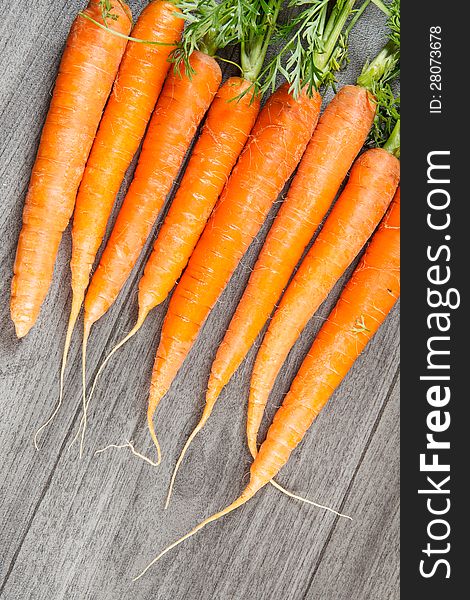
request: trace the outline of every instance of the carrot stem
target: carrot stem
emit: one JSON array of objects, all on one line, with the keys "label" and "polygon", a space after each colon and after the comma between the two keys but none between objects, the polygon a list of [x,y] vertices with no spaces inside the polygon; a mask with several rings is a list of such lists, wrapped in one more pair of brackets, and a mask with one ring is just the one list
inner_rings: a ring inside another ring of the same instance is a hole
[{"label": "carrot stem", "polygon": [[371,0],[375,6],[376,5],[385,15],[390,16],[390,11],[388,7],[381,1],[383,0]]},{"label": "carrot stem", "polygon": [[392,132],[392,133],[387,141],[383,146],[383,148],[398,158],[400,158],[400,118],[396,124]]},{"label": "carrot stem", "polygon": [[375,58],[371,62],[366,64],[357,80],[357,84],[367,89],[376,95],[392,79],[399,73],[400,51],[400,0],[393,0],[390,5],[391,9],[387,23],[389,31],[388,37],[389,41]]},{"label": "carrot stem", "polygon": [[262,69],[272,36],[276,28],[277,21],[282,4],[282,0],[271,0],[267,5],[263,17],[263,22],[260,28],[263,33],[260,35],[258,31],[247,38],[241,41],[241,62],[243,77],[249,81],[255,82],[258,78]]},{"label": "carrot stem", "polygon": [[326,26],[325,31],[327,35],[321,52],[318,51],[314,53],[314,62],[321,73],[328,68],[328,64],[343,29],[356,1],[357,0],[348,0],[338,11],[338,3],[334,8]]},{"label": "carrot stem", "polygon": [[365,0],[359,9],[358,9],[354,11],[354,15],[350,22],[345,30],[344,35],[348,36],[358,21],[369,4],[370,4],[371,0]]},{"label": "carrot stem", "polygon": [[357,84],[369,90],[373,93],[375,92],[375,88],[380,81],[384,80],[388,81],[390,78],[390,74],[394,72],[399,59],[399,51],[393,41],[389,41],[376,57],[366,66],[357,80]]}]

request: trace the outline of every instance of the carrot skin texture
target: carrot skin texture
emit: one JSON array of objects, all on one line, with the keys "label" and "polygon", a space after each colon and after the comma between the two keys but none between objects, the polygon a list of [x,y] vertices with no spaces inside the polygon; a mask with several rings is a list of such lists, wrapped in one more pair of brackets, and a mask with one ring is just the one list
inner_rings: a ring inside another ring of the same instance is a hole
[{"label": "carrot skin texture", "polygon": [[316,240],[287,289],[265,335],[255,362],[251,383],[247,424],[248,443],[252,454],[256,455],[256,438],[267,400],[281,367],[299,335],[346,269],[355,258],[376,228],[393,198],[399,182],[400,169],[399,160],[382,148],[368,150],[357,159],[351,171],[349,181],[331,212]]},{"label": "carrot skin texture", "polygon": [[[36,159],[33,168],[23,214],[23,224],[19,239],[12,283],[11,304],[11,315],[19,339],[27,334],[36,321],[52,280],[55,260],[63,232],[67,226],[73,210],[77,192],[98,125],[126,46],[126,41],[100,28],[78,14],[71,28],[61,62],[50,106],[43,129]],[[120,3],[113,8],[118,19],[109,23],[109,27],[125,35],[129,34],[131,26],[130,12]],[[92,0],[83,13],[102,23],[101,9],[98,0]]]},{"label": "carrot skin texture", "polygon": [[270,209],[299,162],[317,122],[321,102],[319,94],[310,99],[303,93],[296,102],[289,93],[287,85],[282,85],[269,99],[259,115],[251,136],[193,253],[186,269],[173,295],[164,324],[153,371],[148,410],[148,421],[150,426],[158,403],[168,390],[204,322],[247,249],[259,231]]},{"label": "carrot skin texture", "polygon": [[245,144],[254,125],[260,106],[259,98],[252,99],[252,94],[247,94],[237,101],[233,100],[253,84],[239,77],[232,77],[220,87],[210,108],[202,131],[194,148],[183,178],[158,236],[142,277],[139,284],[139,322],[142,322],[151,310],[165,300],[183,271],[215,205]]},{"label": "carrot skin texture", "polygon": [[[78,314],[88,285],[90,273],[98,250],[102,242],[115,199],[128,168],[139,146],[161,90],[170,65],[168,58],[174,46],[151,45],[129,42],[119,69],[112,92],[101,121],[86,167],[77,198],[72,233],[72,255],[71,264],[74,299],[73,313]],[[179,11],[175,4],[158,0],[151,3],[143,10],[132,31],[132,37],[169,44],[179,40],[184,22],[178,15]]]},{"label": "carrot skin texture", "polygon": [[221,71],[215,59],[197,51],[191,56],[191,64],[195,72],[191,78],[170,72],[164,86],[148,128],[135,174],[98,267],[92,279],[85,298],[85,329],[90,329],[92,324],[105,314],[115,300],[136,263],[180,168],[191,141],[221,82]]},{"label": "carrot skin texture", "polygon": [[400,190],[398,189],[391,206],[352,277],[345,287],[336,306],[318,334],[291,387],[281,407],[277,412],[257,456],[252,464],[251,471],[259,480],[268,481],[278,473],[313,422],[392,309],[400,294]]},{"label": "carrot skin texture", "polygon": [[238,368],[271,314],[304,250],[324,218],[356,156],[362,147],[372,124],[375,112],[375,106],[366,90],[358,86],[345,86],[336,95],[322,115],[304,155],[286,198],[277,215],[267,237],[245,291],[216,355],[211,371],[208,387],[208,397],[212,403],[218,396]]}]

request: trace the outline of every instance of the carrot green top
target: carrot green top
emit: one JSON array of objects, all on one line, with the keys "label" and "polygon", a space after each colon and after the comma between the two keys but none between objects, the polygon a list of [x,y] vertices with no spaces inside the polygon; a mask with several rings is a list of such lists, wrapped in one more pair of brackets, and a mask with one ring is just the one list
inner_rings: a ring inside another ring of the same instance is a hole
[{"label": "carrot green top", "polygon": [[387,141],[383,146],[383,148],[398,158],[400,158],[400,119],[398,119],[395,124],[391,133]]},{"label": "carrot green top", "polygon": [[400,70],[400,0],[393,0],[386,7],[388,14],[387,24],[389,29],[388,42],[375,58],[370,62],[366,64],[357,80],[357,84],[367,89],[373,94],[377,107],[376,117],[367,142],[367,146],[383,147],[399,158],[400,154],[400,115],[399,110],[400,98],[395,96],[390,84],[399,74]]},{"label": "carrot green top", "polygon": [[278,38],[283,42],[275,57],[265,68],[262,73],[263,81],[263,89],[274,89],[279,75],[283,75],[289,83],[291,92],[296,98],[303,88],[311,96],[323,86],[334,85],[336,72],[340,70],[347,60],[347,40],[350,32],[372,0],[337,0],[333,2],[326,0],[290,0],[289,5],[294,16],[289,18],[287,22],[278,26],[277,31]]},{"label": "carrot green top", "polygon": [[389,27],[388,42],[378,55],[370,63],[366,64],[357,80],[357,84],[370,90],[374,94],[380,93],[385,86],[399,74],[400,52],[400,0],[394,0],[387,6],[388,14],[387,26]]},{"label": "carrot green top", "polygon": [[174,0],[187,23],[182,42],[174,54],[174,60],[178,64],[184,61],[187,70],[189,58],[194,50],[199,50],[213,56],[221,49],[236,43],[240,43],[241,49],[241,70],[244,78],[254,83],[260,74],[271,39],[276,30],[276,23],[283,0]]},{"label": "carrot green top", "polygon": [[[297,98],[304,87],[311,97],[322,86],[332,85],[335,80],[335,74],[347,60],[347,42],[349,33],[371,1],[378,4],[389,15],[389,8],[379,0],[268,0],[175,0],[188,24],[180,48],[176,53],[176,62],[187,61],[192,51],[198,49],[213,55],[220,49],[238,41],[241,46],[241,69],[243,77],[254,83],[251,90],[259,94],[276,89],[280,76],[285,78],[290,85],[290,92]],[[267,51],[271,42],[276,44],[275,56],[264,65]],[[289,8],[283,23],[279,22],[279,14],[283,4]]]}]

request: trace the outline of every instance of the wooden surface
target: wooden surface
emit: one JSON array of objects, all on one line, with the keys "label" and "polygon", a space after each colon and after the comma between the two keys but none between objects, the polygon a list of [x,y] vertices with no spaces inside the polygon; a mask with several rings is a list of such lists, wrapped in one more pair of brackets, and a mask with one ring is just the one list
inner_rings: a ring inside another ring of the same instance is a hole
[{"label": "wooden surface", "polygon": [[[244,438],[245,413],[249,375],[254,357],[254,349],[225,391],[206,429],[196,440],[178,477],[171,509],[163,511],[164,496],[175,458],[200,413],[212,358],[239,298],[267,229],[257,239],[210,317],[196,345],[157,414],[156,421],[165,461],[157,470],[121,450],[94,456],[94,450],[132,437],[140,451],[153,454],[144,419],[148,383],[166,304],[153,311],[142,331],[119,355],[104,377],[92,405],[85,457],[81,461],[68,447],[80,417],[79,334],[74,337],[66,383],[67,393],[62,411],[41,440],[41,452],[35,452],[31,438],[57,401],[59,364],[70,301],[69,277],[70,235],[66,233],[58,257],[54,281],[38,323],[27,338],[17,342],[9,316],[9,284],[26,188],[63,45],[74,14],[84,3],[79,0],[40,0],[3,3],[0,25],[1,195],[0,228],[1,301],[0,310],[0,597],[4,600],[120,600],[181,599],[256,600],[389,600],[398,598],[398,403],[399,315],[397,306],[279,476],[279,481],[294,491],[353,516],[353,522],[288,499],[273,489],[266,489],[244,507],[178,548],[135,584],[130,580],[167,544],[237,496],[247,477],[250,461]],[[95,328],[89,352],[90,378],[106,351],[128,331],[136,316],[136,281],[142,266],[138,267],[113,309]],[[374,54],[385,40],[381,16],[373,6],[351,39],[351,64],[339,81],[353,81],[365,59]],[[279,404],[315,333],[340,289],[339,285],[301,337],[279,379],[271,400],[270,413]],[[145,2],[132,1],[135,15]]]}]

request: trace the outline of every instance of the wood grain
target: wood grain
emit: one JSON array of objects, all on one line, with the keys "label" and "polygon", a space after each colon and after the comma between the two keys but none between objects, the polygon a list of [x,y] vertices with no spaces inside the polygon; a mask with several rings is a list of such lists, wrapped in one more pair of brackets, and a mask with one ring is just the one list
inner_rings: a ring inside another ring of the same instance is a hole
[{"label": "wood grain", "polygon": [[[67,393],[62,411],[43,437],[39,454],[33,449],[32,436],[57,401],[59,364],[70,301],[69,279],[70,235],[65,235],[57,261],[54,282],[35,328],[27,338],[17,342],[9,316],[8,301],[11,273],[26,188],[67,31],[76,12],[84,3],[78,0],[38,0],[33,3],[16,2],[3,6],[0,28],[0,111],[2,122],[0,145],[0,270],[0,407],[0,596],[3,600],[146,599],[294,600],[397,599],[398,481],[398,412],[399,308],[395,309],[278,478],[291,489],[354,516],[353,523],[283,497],[275,489],[265,489],[252,502],[176,550],[135,585],[130,581],[160,549],[236,496],[246,480],[250,462],[245,443],[244,421],[250,371],[256,351],[254,347],[223,395],[207,427],[193,445],[177,481],[172,506],[163,512],[164,496],[175,457],[201,411],[210,364],[246,282],[277,205],[208,320],[192,353],[157,413],[156,422],[164,453],[164,465],[156,470],[121,449],[94,456],[95,449],[132,438],[139,449],[152,457],[153,449],[145,430],[144,409],[154,354],[167,303],[152,312],[143,329],[116,358],[102,380],[91,409],[86,454],[81,462],[69,445],[80,417],[79,333],[74,337],[66,383]],[[90,379],[104,354],[128,331],[136,316],[136,284],[143,262],[134,271],[120,298],[94,331],[89,351]],[[351,64],[339,82],[354,81],[366,57],[374,54],[384,41],[383,18],[373,6],[351,38]],[[271,399],[268,419],[279,404],[314,336],[341,289],[341,282],[303,333],[280,376]],[[117,208],[132,176],[134,164],[126,175]],[[130,3],[136,15],[145,3],[141,0]]]}]

